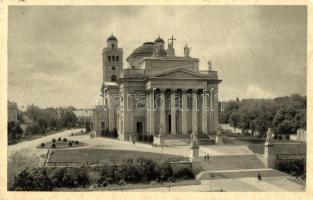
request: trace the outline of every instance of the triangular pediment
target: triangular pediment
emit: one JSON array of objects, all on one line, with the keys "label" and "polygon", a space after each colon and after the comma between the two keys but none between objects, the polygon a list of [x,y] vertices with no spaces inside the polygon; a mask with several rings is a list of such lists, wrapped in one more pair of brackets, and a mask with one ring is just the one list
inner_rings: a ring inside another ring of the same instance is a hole
[{"label": "triangular pediment", "polygon": [[193,78],[207,78],[207,76],[201,74],[188,70],[181,68],[174,68],[176,69],[167,70],[157,74],[155,74],[151,77],[160,78],[180,78],[178,79],[184,78],[188,79]]}]

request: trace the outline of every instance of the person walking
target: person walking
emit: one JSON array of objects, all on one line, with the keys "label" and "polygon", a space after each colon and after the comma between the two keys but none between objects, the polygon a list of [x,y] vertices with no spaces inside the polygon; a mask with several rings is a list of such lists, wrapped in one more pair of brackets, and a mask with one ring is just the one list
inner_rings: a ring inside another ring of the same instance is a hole
[{"label": "person walking", "polygon": [[207,161],[209,161],[209,154],[207,154]]},{"label": "person walking", "polygon": [[257,174],[258,182],[262,182],[262,178],[260,174],[260,173]]},{"label": "person walking", "polygon": [[206,156],[205,154],[204,156],[204,161],[206,162],[207,161]]}]

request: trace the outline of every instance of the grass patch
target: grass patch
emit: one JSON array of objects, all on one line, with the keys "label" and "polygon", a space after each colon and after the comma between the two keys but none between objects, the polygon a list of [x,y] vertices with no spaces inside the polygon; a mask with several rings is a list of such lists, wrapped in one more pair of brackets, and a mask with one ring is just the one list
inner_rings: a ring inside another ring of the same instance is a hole
[{"label": "grass patch", "polygon": [[155,153],[136,151],[124,150],[102,149],[72,149],[70,150],[52,150],[50,157],[49,162],[88,162],[93,163],[91,162],[110,163],[115,161],[117,162],[122,161],[128,159],[132,159],[143,158],[150,159],[156,161],[164,160],[169,159],[173,159],[182,160],[187,158],[180,156],[165,154]]}]

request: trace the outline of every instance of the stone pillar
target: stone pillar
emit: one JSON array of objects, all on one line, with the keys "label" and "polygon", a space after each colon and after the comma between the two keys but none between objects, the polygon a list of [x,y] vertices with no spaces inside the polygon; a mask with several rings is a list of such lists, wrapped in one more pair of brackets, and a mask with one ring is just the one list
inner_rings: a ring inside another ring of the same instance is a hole
[{"label": "stone pillar", "polygon": [[207,127],[208,122],[208,118],[207,103],[208,101],[207,100],[208,96],[204,93],[203,92],[202,101],[202,130],[203,134],[208,134],[208,125]]},{"label": "stone pillar", "polygon": [[154,110],[154,106],[155,108],[154,101],[154,90],[152,90],[150,94],[150,99],[149,97],[150,103],[150,114],[149,119],[150,123],[149,128],[150,126],[150,134],[153,135],[154,135],[155,131],[155,126],[154,113],[155,115]]},{"label": "stone pillar", "polygon": [[274,145],[271,143],[267,143],[269,144],[265,144],[264,147],[263,163],[264,163],[266,167],[275,169],[276,156],[275,154]]},{"label": "stone pillar", "polygon": [[171,109],[171,134],[176,134],[176,112],[175,97],[176,93],[175,95],[175,91],[172,91],[171,96],[171,107],[170,105]]},{"label": "stone pillar", "polygon": [[197,95],[196,91],[193,91],[192,94],[192,133],[198,134],[198,130],[197,117]]},{"label": "stone pillar", "polygon": [[161,90],[160,97],[160,129],[159,133],[160,135],[164,135],[165,133],[166,117],[165,108],[166,102],[165,91],[163,90]]},{"label": "stone pillar", "polygon": [[182,90],[182,115],[181,119],[182,117],[182,123],[181,121],[182,127],[182,134],[187,134],[187,96],[186,92],[187,94],[186,90]]},{"label": "stone pillar", "polygon": [[113,131],[114,127],[114,123],[115,125],[114,120],[114,110],[110,105],[109,108],[109,131]]}]

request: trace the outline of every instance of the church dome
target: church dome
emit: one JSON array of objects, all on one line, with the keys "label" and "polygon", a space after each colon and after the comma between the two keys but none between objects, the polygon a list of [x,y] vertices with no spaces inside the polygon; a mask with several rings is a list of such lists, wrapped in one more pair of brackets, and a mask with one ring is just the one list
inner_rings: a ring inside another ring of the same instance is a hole
[{"label": "church dome", "polygon": [[154,43],[152,42],[145,42],[144,44],[138,47],[131,53],[129,57],[138,56],[151,56],[153,55]]},{"label": "church dome", "polygon": [[155,41],[155,43],[159,43],[160,42],[164,43],[164,40],[159,36]]},{"label": "church dome", "polygon": [[113,41],[113,40],[117,41],[117,39],[113,34],[106,40],[109,41]]}]

